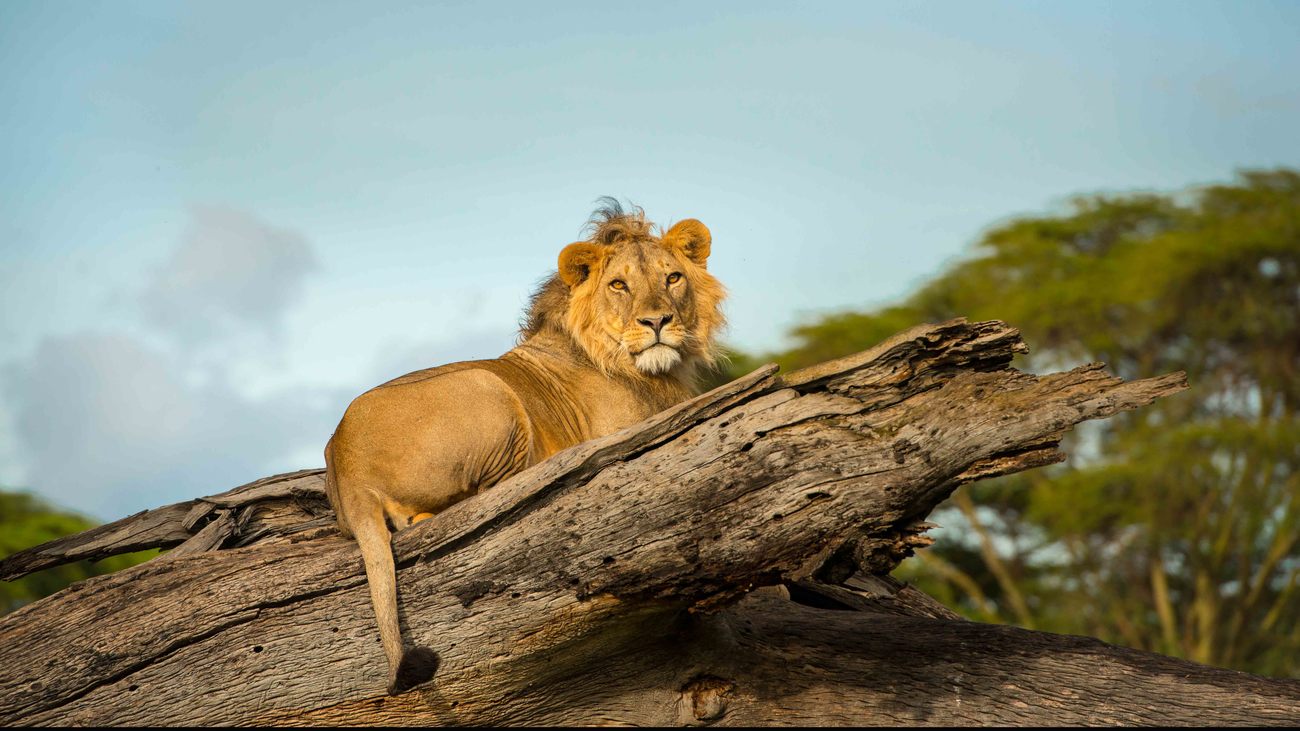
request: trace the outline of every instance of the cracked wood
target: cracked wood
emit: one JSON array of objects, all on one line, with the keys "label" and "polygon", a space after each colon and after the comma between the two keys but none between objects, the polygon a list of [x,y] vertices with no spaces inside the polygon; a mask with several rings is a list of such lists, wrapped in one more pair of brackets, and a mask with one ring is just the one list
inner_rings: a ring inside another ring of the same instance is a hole
[{"label": "cracked wood", "polygon": [[[873,607],[925,614],[934,622],[969,626],[916,599],[879,601],[862,597],[871,577],[830,587],[822,569],[846,557],[883,573],[917,545],[921,519],[962,483],[1056,461],[1059,438],[1076,422],[1135,408],[1185,388],[1181,374],[1127,383],[1108,376],[1095,364],[1041,378],[1016,372],[1008,364],[1023,347],[1017,332],[1001,323],[956,321],[911,329],[867,352],[778,378],[770,367],[618,433],[569,450],[394,537],[404,635],[439,652],[442,664],[433,682],[396,699],[384,695],[384,665],[356,546],[322,527],[318,472],[307,471],[131,518],[89,542],[28,553],[27,564],[104,545],[147,521],[160,540],[189,547],[179,555],[88,581],[0,619],[0,647],[9,661],[0,671],[0,722],[42,724],[477,723],[726,722],[758,719],[728,710],[734,700],[755,697],[758,680],[726,669],[730,648],[756,587],[789,584],[863,621]],[[604,674],[604,685],[573,685],[618,652],[659,653],[676,647],[671,665],[622,679]],[[893,715],[870,677],[842,690],[883,715],[924,721],[932,716]],[[817,626],[798,626],[805,608],[781,598],[790,627],[763,631],[822,637]],[[543,691],[574,700],[569,715],[529,711]],[[1072,712],[1102,718],[1097,694],[1084,695]],[[983,708],[1015,694],[983,683]],[[1295,688],[1282,683],[1280,713],[1294,712]],[[1056,704],[1028,715],[1050,725]],[[752,712],[778,714],[780,706],[758,703]],[[643,701],[621,701],[635,684]],[[971,641],[951,634],[954,653]],[[837,652],[830,640],[808,652]],[[804,662],[837,660],[810,654]]]}]

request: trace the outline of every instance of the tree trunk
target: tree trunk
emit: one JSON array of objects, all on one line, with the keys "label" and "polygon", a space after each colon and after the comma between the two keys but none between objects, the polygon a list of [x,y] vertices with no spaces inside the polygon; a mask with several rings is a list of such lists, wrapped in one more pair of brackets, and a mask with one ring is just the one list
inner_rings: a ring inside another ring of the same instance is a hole
[{"label": "tree trunk", "polygon": [[0,723],[137,725],[444,724],[1061,724],[1094,723],[1294,724],[1300,720],[1300,684],[1220,670],[1080,639],[962,621],[924,595],[883,576],[925,539],[923,517],[964,482],[1059,461],[1058,440],[1074,423],[1140,406],[1186,387],[1181,374],[1123,384],[1095,364],[1041,378],[1008,367],[1023,346],[1016,331],[999,323],[952,322],[912,329],[866,352],[777,379],[771,366],[614,435],[579,445],[394,537],[404,638],[437,651],[440,665],[432,681],[396,698],[385,695],[385,666],[357,547],[334,532],[318,471],[299,472],[138,515],[0,562],[0,575],[9,577],[59,562],[155,545],[178,546],[152,562],[82,583],[0,619]]}]

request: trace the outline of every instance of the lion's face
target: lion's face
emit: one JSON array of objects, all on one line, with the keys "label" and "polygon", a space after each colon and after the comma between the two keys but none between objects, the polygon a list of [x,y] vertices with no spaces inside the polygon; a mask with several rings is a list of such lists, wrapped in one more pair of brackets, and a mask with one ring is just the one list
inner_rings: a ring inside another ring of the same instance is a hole
[{"label": "lion's face", "polygon": [[569,245],[560,255],[560,275],[570,290],[566,321],[568,331],[602,369],[658,376],[689,369],[714,358],[714,333],[723,322],[719,307],[724,290],[705,267],[711,243],[709,230],[696,220],[686,220],[672,227],[661,238],[649,235],[619,239],[609,244],[582,242]]}]

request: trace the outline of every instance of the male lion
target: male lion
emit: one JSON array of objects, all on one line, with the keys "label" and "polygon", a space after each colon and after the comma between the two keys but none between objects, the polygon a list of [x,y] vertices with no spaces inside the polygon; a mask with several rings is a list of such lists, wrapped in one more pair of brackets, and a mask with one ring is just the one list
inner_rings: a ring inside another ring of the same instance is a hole
[{"label": "male lion", "polygon": [[497,359],[456,363],[407,374],[366,392],[351,403],[325,449],[327,492],[343,535],[356,538],[363,557],[382,642],[389,663],[388,692],[396,695],[432,677],[437,655],[423,646],[404,651],[398,622],[391,532],[426,518],[566,448],[626,427],[693,395],[696,372],[716,360],[714,336],[724,321],[720,308],[725,289],[705,268],[711,245],[710,231],[696,219],[683,220],[665,231],[647,222],[640,207],[626,213],[615,200],[606,198],[589,223],[590,238],[566,246],[559,254],[558,271],[535,291],[516,347]]}]

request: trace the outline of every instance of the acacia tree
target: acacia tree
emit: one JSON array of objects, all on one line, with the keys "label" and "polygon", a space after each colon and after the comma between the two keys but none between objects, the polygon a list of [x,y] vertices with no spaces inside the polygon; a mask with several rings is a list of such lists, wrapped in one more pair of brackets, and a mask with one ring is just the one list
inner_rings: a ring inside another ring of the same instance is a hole
[{"label": "acacia tree", "polygon": [[967,258],[896,306],[829,316],[794,330],[797,347],[770,358],[794,368],[857,350],[912,321],[958,316],[1002,316],[1019,324],[1036,350],[1023,358],[1030,370],[1099,359],[1126,379],[1185,369],[1193,386],[1189,393],[1105,422],[1077,439],[1072,464],[979,484],[935,519],[950,528],[906,575],[970,617],[1098,637],[1131,646],[1265,674],[1299,676],[1300,560],[1296,551],[1300,521],[1300,173],[1278,170],[1242,173],[1237,182],[1173,194],[1077,197],[1063,214],[1021,218],[988,230]]}]

